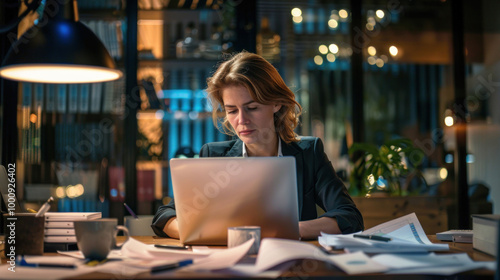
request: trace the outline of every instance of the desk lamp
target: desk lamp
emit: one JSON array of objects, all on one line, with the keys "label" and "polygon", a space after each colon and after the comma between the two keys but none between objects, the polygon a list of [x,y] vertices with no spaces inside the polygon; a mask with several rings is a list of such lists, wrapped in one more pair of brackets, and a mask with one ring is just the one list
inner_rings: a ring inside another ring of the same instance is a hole
[{"label": "desk lamp", "polygon": [[76,0],[47,0],[40,3],[45,3],[44,12],[37,24],[26,31],[10,48],[0,68],[0,76],[4,78],[23,82],[44,83],[63,83],[61,84],[103,82],[115,80],[122,76],[122,72],[116,69],[114,61],[101,41],[88,27],[79,21],[77,4]]}]

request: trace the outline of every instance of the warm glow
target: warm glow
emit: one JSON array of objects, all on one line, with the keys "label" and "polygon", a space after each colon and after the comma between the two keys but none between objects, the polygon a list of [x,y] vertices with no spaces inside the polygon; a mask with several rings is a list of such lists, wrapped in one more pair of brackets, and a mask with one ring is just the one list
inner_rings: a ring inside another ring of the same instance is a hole
[{"label": "warm glow", "polygon": [[21,65],[12,65],[0,69],[0,76],[9,79],[23,82],[42,83],[68,84],[73,83],[84,83],[103,82],[115,80],[121,77],[122,75],[121,71],[102,67],[97,67],[78,65],[67,65],[35,64],[25,64]]},{"label": "warm glow", "polygon": [[376,62],[376,58],[372,56],[368,57],[367,61],[370,65],[374,65]]},{"label": "warm glow", "polygon": [[320,65],[324,64],[323,63],[323,59],[320,55],[316,55],[314,58],[314,60],[315,64]]},{"label": "warm glow", "polygon": [[389,48],[389,52],[392,56],[396,56],[398,53],[398,48],[394,46],[392,46]]},{"label": "warm glow", "polygon": [[329,62],[334,62],[336,59],[335,55],[331,53],[328,53],[326,57]]},{"label": "warm glow", "polygon": [[75,188],[76,197],[77,196],[79,196],[83,195],[84,191],[84,188],[82,184],[78,184],[74,186]]},{"label": "warm glow", "polygon": [[375,47],[371,46],[370,45],[367,49],[368,54],[371,56],[375,56],[377,52]]},{"label": "warm glow", "polygon": [[444,180],[445,179],[447,178],[448,174],[448,172],[446,168],[441,168],[439,171],[439,177]]},{"label": "warm glow", "polygon": [[56,188],[55,193],[58,198],[64,198],[66,196],[65,189],[64,187],[60,186]]},{"label": "warm glow", "polygon": [[454,122],[453,117],[449,116],[448,116],[446,117],[445,117],[444,121],[445,125],[449,127],[453,126]]},{"label": "warm glow", "polygon": [[367,177],[367,179],[370,185],[373,185],[375,182],[374,176],[375,175],[371,174]]},{"label": "warm glow", "polygon": [[74,186],[70,185],[66,187],[66,193],[67,197],[71,198],[75,198],[77,195],[76,188]]},{"label": "warm glow", "polygon": [[377,10],[375,14],[376,14],[376,16],[380,19],[382,19],[385,15],[384,11],[380,10]]},{"label": "warm glow", "polygon": [[318,49],[321,54],[327,54],[328,52],[328,47],[325,45],[320,45]]},{"label": "warm glow", "polygon": [[294,23],[301,23],[303,21],[303,17],[301,16],[294,16],[292,19]]},{"label": "warm glow", "polygon": [[32,113],[30,116],[30,122],[34,124],[36,124],[37,120],[37,115]]},{"label": "warm glow", "polygon": [[302,12],[300,8],[293,8],[291,11],[292,16],[294,17],[298,17],[302,15]]},{"label": "warm glow", "polygon": [[335,44],[330,44],[328,48],[331,53],[336,54],[338,53],[339,49],[339,47]]},{"label": "warm glow", "polygon": [[369,31],[373,31],[374,30],[374,26],[369,23],[366,24],[366,29]]},{"label": "warm glow", "polygon": [[334,29],[338,27],[338,21],[334,19],[330,19],[328,22],[328,26],[332,29]]},{"label": "warm glow", "polygon": [[344,19],[346,19],[348,17],[348,13],[345,9],[341,9],[339,12],[339,16]]},{"label": "warm glow", "polygon": [[383,67],[385,63],[384,62],[381,58],[377,58],[375,63],[377,67],[378,66],[380,68],[382,68]]}]

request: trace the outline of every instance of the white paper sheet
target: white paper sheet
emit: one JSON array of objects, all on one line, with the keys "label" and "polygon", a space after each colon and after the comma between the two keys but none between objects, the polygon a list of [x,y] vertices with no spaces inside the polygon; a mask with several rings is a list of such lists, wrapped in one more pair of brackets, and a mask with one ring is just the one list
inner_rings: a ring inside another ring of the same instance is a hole
[{"label": "white paper sheet", "polygon": [[349,254],[329,255],[324,252],[318,247],[311,244],[297,241],[271,238],[264,238],[262,242],[256,262],[256,267],[257,271],[261,272],[281,264],[292,260],[311,259],[322,261],[333,264],[349,274],[372,273],[386,271],[387,268],[373,261],[362,252]]},{"label": "white paper sheet", "polygon": [[217,270],[229,268],[234,266],[238,262],[246,255],[254,242],[253,238],[238,246],[231,248],[220,250],[215,251],[208,256],[204,258],[195,259],[193,264],[186,267],[185,270]]},{"label": "white paper sheet", "polygon": [[121,252],[124,258],[128,258],[139,259],[162,260],[181,261],[179,260],[204,258],[212,253],[212,251],[206,250],[197,251],[168,249],[154,247],[154,245],[149,245],[141,242],[133,238],[129,238],[129,239],[122,247]]},{"label": "white paper sheet", "polygon": [[460,261],[457,257],[450,257],[458,254],[448,255],[437,255],[433,253],[426,253],[424,254],[379,254],[372,257],[372,261],[373,260],[393,270],[401,269],[418,268],[428,268],[438,266],[438,267],[449,266],[454,266],[467,264],[473,262],[470,259],[464,263],[464,261]]},{"label": "white paper sheet", "polygon": [[364,235],[373,235],[391,238],[392,240],[387,242],[368,239],[354,238],[353,234],[348,234],[344,235],[338,234],[328,234],[322,233],[318,238],[319,243],[323,246],[329,248],[344,249],[348,252],[353,252],[362,251],[366,253],[422,253],[430,251],[445,251],[449,250],[449,244],[434,244],[429,241],[415,214],[413,213],[390,221],[361,232]]},{"label": "white paper sheet", "polygon": [[422,274],[445,275],[451,275],[471,270],[483,268],[492,270],[496,270],[496,264],[494,261],[490,262],[473,262],[465,252],[460,254],[449,254],[437,255],[443,262],[446,261],[454,262],[458,265],[450,265],[427,267],[418,267],[398,269],[394,269],[387,272],[387,274]]},{"label": "white paper sheet", "polygon": [[379,263],[372,260],[372,259],[362,252],[357,252],[355,253],[351,253],[334,255],[329,257],[330,261],[338,267],[348,274],[358,274],[371,273],[384,272],[389,269],[385,266],[384,266]]}]

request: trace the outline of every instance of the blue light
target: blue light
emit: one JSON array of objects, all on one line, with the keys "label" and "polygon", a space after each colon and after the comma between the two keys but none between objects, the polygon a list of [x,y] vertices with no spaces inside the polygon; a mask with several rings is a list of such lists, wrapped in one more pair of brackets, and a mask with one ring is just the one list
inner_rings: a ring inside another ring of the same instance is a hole
[{"label": "blue light", "polygon": [[445,157],[445,162],[448,163],[452,163],[453,161],[453,155],[451,154],[447,154]]},{"label": "blue light", "polygon": [[466,162],[469,163],[474,163],[475,159],[474,155],[472,154],[468,154],[466,157]]},{"label": "blue light", "polygon": [[58,26],[58,30],[60,35],[66,37],[68,37],[70,34],[70,28],[68,24],[64,22],[61,22]]}]

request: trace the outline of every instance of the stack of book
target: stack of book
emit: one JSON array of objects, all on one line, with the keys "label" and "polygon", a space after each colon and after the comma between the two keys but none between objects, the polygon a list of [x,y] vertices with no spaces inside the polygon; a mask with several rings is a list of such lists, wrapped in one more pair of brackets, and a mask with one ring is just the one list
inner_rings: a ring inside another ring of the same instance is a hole
[{"label": "stack of book", "polygon": [[90,220],[102,218],[102,212],[47,212],[45,215],[45,222],[44,249],[45,252],[49,252],[73,250],[77,249],[76,245],[77,241],[73,222],[80,220]]}]

